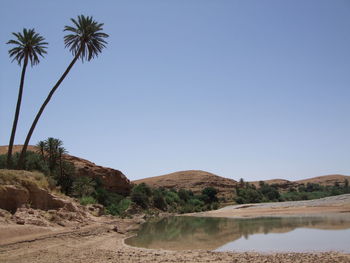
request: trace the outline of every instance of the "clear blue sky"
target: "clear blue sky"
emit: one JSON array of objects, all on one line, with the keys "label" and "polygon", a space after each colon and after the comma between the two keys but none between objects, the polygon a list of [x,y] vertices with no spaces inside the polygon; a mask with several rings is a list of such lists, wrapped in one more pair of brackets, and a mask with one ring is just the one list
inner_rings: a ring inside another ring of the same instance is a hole
[{"label": "clear blue sky", "polygon": [[32,144],[49,136],[62,139],[71,154],[85,158],[101,165],[120,169],[132,180],[186,169],[201,169],[234,179],[257,180],[271,178],[297,179],[335,173],[350,174],[350,0],[244,1],[225,0],[73,1],[14,1],[2,0],[0,13],[0,145],[8,144],[18,90],[21,68],[10,60],[7,53],[10,46],[5,44],[12,37],[11,32],[22,31],[23,27],[32,28],[44,36],[49,43],[48,54],[39,65],[28,69],[16,144],[22,144],[35,114],[52,86],[73,58],[63,44],[63,26],[70,24],[69,18],[82,14],[91,15],[98,21],[105,23],[104,31],[110,35],[108,47],[98,58],[88,63],[78,62],[62,84],[44,113],[31,140]]}]

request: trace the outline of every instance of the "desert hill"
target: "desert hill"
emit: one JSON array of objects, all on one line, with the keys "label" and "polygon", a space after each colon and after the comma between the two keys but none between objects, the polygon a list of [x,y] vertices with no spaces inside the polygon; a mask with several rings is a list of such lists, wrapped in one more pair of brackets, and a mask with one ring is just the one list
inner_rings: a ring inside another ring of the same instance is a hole
[{"label": "desert hill", "polygon": [[[205,187],[214,187],[218,189],[220,197],[233,198],[233,190],[237,184],[237,181],[219,176],[211,173],[199,170],[190,170],[188,171],[181,171],[159,176],[136,180],[132,182],[136,184],[145,183],[152,187],[160,187],[180,189],[181,188],[192,190],[196,194],[200,193]],[[311,178],[295,181],[291,181],[283,179],[275,179],[265,180],[264,182],[268,184],[274,184],[278,186],[278,188],[282,190],[291,187],[297,187],[300,185],[310,183],[316,183],[324,186],[333,185],[337,182],[338,183],[343,184],[346,178],[350,181],[350,176],[335,174],[337,175],[328,175]],[[247,182],[253,184],[257,187],[259,187],[259,181]]]},{"label": "desert hill", "polygon": [[295,183],[300,184],[315,183],[326,186],[329,185],[335,185],[333,184],[338,183],[342,184],[347,179],[349,182],[350,180],[350,176],[342,175],[338,174],[334,174],[332,175],[328,175],[322,176],[306,179],[295,181]]},{"label": "desert hill", "polygon": [[[98,178],[102,181],[104,188],[110,191],[122,194],[128,194],[131,189],[131,184],[129,180],[121,171],[110,168],[99,166],[94,163],[84,159],[74,156],[66,154],[64,157],[65,160],[74,164],[75,170],[77,176],[88,176],[94,178]],[[8,150],[8,146],[0,146],[0,154],[6,154]],[[13,149],[13,153],[21,151],[23,145],[15,145]],[[37,152],[37,147],[33,146],[28,146],[28,151],[32,151]]]},{"label": "desert hill", "polygon": [[235,180],[218,176],[214,174],[207,172],[199,170],[190,170],[186,171],[181,171],[159,176],[132,181],[136,184],[145,183],[153,187],[161,187],[179,189],[183,188],[186,189],[191,190],[198,195],[204,188],[209,187],[214,187],[219,190],[219,196],[232,197],[233,195],[232,190],[237,183]]},{"label": "desert hill", "polygon": [[[323,186],[330,186],[336,184],[334,183],[338,183],[342,185],[346,179],[350,181],[350,176],[343,175],[337,174],[333,174],[331,175],[327,175],[310,178],[304,179],[303,180],[291,181],[283,179],[277,179],[265,180],[264,182],[268,184],[274,184],[278,186],[279,188],[286,189],[293,186],[293,187],[297,187],[303,184],[305,185],[309,183],[319,184]],[[253,184],[258,187],[259,185],[259,181],[254,181],[249,183]]]}]

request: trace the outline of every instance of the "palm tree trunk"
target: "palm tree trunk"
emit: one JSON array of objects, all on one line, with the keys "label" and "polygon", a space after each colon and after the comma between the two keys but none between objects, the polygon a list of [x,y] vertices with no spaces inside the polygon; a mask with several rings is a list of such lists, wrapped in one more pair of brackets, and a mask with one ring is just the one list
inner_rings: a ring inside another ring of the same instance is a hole
[{"label": "palm tree trunk", "polygon": [[60,172],[60,178],[62,179],[63,178],[63,174],[62,159],[62,155],[60,154],[59,158]]},{"label": "palm tree trunk", "polygon": [[76,55],[63,74],[51,90],[49,94],[39,110],[34,120],[28,133],[24,144],[21,152],[17,167],[19,169],[23,169],[24,165],[25,157],[28,145],[35,128],[46,106],[49,102],[54,93],[71,69],[75,63],[78,59],[82,51],[81,47],[80,49]]},{"label": "palm tree trunk", "polygon": [[21,76],[20,84],[17,102],[15,114],[13,123],[12,130],[10,138],[8,151],[7,156],[7,168],[10,169],[12,168],[12,153],[15,136],[19,117],[21,104],[25,77],[26,69],[28,62],[28,55],[26,55],[23,66]]}]

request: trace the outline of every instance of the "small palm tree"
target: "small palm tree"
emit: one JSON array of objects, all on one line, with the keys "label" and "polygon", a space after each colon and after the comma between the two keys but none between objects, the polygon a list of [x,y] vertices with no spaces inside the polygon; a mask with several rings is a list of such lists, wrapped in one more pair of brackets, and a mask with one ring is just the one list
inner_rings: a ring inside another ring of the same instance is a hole
[{"label": "small palm tree", "polygon": [[58,159],[59,159],[59,148],[62,147],[63,143],[64,142],[59,139],[56,139],[52,137],[50,137],[46,140],[45,141],[45,146],[44,148],[48,156],[48,161],[50,172],[53,173],[56,167]]},{"label": "small palm tree", "polygon": [[60,165],[60,177],[63,177],[64,173],[63,168],[62,157],[63,155],[68,153],[68,152],[64,147],[60,146],[58,149],[59,167]]},{"label": "small palm tree", "polygon": [[42,157],[44,161],[45,159],[45,145],[46,147],[45,141],[40,141],[36,144],[37,150],[37,151]]},{"label": "small palm tree", "polygon": [[44,42],[45,39],[37,33],[36,33],[34,29],[28,29],[23,28],[23,34],[19,32],[17,33],[11,33],[15,36],[15,40],[10,40],[6,43],[14,45],[16,46],[9,50],[9,56],[21,66],[23,60],[22,71],[18,96],[14,119],[10,138],[8,151],[7,158],[7,168],[12,168],[12,153],[15,136],[19,117],[22,98],[26,69],[29,61],[30,61],[32,67],[33,66],[40,63],[39,56],[43,57],[43,55],[47,53],[46,50],[48,42]]},{"label": "small palm tree", "polygon": [[46,106],[49,102],[52,96],[78,59],[90,61],[92,59],[98,56],[106,46],[107,42],[103,40],[109,36],[102,32],[104,24],[96,22],[93,17],[80,15],[77,20],[71,19],[74,25],[72,26],[65,26],[64,31],[67,31],[71,33],[64,37],[65,47],[70,50],[74,57],[66,70],[51,90],[38,112],[27,135],[24,145],[21,152],[18,164],[18,168],[22,168],[24,165],[25,154],[30,140],[38,121]]}]

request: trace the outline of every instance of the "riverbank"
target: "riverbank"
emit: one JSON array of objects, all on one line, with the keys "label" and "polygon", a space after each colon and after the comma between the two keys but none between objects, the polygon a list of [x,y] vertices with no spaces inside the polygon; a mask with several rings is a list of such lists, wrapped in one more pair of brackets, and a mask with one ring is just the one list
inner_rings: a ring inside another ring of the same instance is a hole
[{"label": "riverbank", "polygon": [[[110,262],[231,262],[334,262],[350,262],[350,254],[345,254],[333,252],[321,253],[275,253],[271,254],[249,253],[215,252],[203,250],[172,251],[157,249],[147,249],[131,247],[124,243],[124,239],[131,235],[130,230],[135,229],[143,221],[139,219],[118,219],[110,217],[97,217],[85,227],[42,227],[25,225],[9,224],[0,224],[0,262],[12,263],[16,262],[39,263],[67,262],[71,263],[80,262],[88,263],[97,262],[101,263]],[[195,214],[199,216],[254,217],[276,215],[281,216],[327,214],[346,214],[350,212],[350,195],[341,196],[309,201],[278,203],[257,204],[225,207],[219,210]]]},{"label": "riverbank", "polygon": [[274,254],[242,253],[214,252],[201,250],[183,251],[173,251],[146,249],[130,247],[124,244],[125,234],[121,234],[111,231],[111,226],[105,225],[98,226],[88,227],[74,230],[69,233],[61,234],[53,234],[40,238],[37,237],[33,240],[28,240],[0,246],[0,262],[12,263],[17,262],[47,263],[60,262],[66,262],[75,263],[82,262],[86,263],[129,262],[273,262],[341,262],[350,262],[350,255],[330,252],[331,253],[280,253]]},{"label": "riverbank", "polygon": [[190,216],[211,217],[241,218],[251,217],[292,216],[312,216],[328,214],[349,213],[350,216],[350,194],[344,194],[346,195],[333,196],[320,199],[299,201],[280,202],[234,205],[229,206],[216,210],[208,211],[197,213],[185,214]]}]

